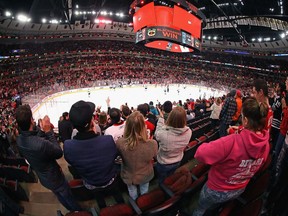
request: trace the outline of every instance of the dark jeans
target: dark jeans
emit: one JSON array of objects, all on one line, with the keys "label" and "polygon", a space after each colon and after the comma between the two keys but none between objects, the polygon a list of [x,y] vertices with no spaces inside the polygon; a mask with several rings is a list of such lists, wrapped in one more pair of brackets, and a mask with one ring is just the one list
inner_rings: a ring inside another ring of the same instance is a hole
[{"label": "dark jeans", "polygon": [[[276,171],[276,167],[279,155],[280,155],[281,150],[283,146],[283,144],[285,141],[285,136],[280,133],[279,134],[275,147],[274,145],[275,148],[273,153],[272,164],[272,171],[275,172]],[[274,174],[276,173],[272,173]]]},{"label": "dark jeans", "polygon": [[66,180],[65,180],[61,186],[57,189],[52,191],[57,197],[59,201],[64,207],[70,211],[79,211],[82,209],[78,203],[75,200],[73,196],[70,188],[69,185]]},{"label": "dark jeans", "polygon": [[106,207],[105,197],[107,196],[111,196],[112,195],[117,203],[124,203],[124,200],[122,195],[119,189],[120,183],[120,178],[118,174],[117,176],[111,185],[108,186],[104,188],[100,188],[94,189],[92,190],[95,195],[98,205],[100,209]]},{"label": "dark jeans", "polygon": [[211,119],[211,126],[214,131],[215,129],[219,124],[219,119]]},{"label": "dark jeans", "polygon": [[228,128],[230,126],[225,123],[221,121],[220,120],[219,134],[220,137],[223,137],[227,135],[227,130]]},{"label": "dark jeans", "polygon": [[171,164],[160,164],[159,161],[156,165],[156,166],[158,181],[159,184],[163,182],[165,179],[167,177],[174,173],[176,169],[180,166],[180,162],[175,163]]},{"label": "dark jeans", "polygon": [[285,135],[283,135],[280,133],[279,133],[277,141],[275,147],[275,154],[276,162],[278,158],[282,148],[283,144],[285,141]]},{"label": "dark jeans", "polygon": [[[278,139],[280,132],[280,130],[276,128],[272,127],[271,126],[270,133],[270,137],[272,144],[272,148],[271,150],[272,152],[276,150],[275,149]],[[281,151],[281,148],[280,149]]]}]

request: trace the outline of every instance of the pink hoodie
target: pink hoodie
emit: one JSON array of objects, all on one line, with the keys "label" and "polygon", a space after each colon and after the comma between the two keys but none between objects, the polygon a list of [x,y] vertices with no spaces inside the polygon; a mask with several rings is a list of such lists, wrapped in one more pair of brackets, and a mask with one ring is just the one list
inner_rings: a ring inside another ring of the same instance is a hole
[{"label": "pink hoodie", "polygon": [[210,189],[218,191],[227,191],[245,188],[249,181],[264,163],[268,157],[269,151],[269,133],[266,129],[260,134],[255,133],[244,128],[240,134],[232,134],[211,142],[209,143],[203,143],[197,150],[195,157],[198,161],[211,165],[210,171],[209,172],[207,185]]}]

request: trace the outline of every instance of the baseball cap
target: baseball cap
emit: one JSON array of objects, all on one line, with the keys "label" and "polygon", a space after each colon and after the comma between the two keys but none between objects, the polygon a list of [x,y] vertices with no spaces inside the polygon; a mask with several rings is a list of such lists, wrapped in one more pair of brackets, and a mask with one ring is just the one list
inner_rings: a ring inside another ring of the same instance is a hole
[{"label": "baseball cap", "polygon": [[236,94],[236,89],[233,89],[230,91],[230,94],[233,98]]},{"label": "baseball cap", "polygon": [[95,110],[95,104],[91,102],[86,102],[82,100],[79,101],[73,104],[69,112],[69,117],[71,122],[75,128],[86,128],[89,124],[91,121],[93,114]]}]

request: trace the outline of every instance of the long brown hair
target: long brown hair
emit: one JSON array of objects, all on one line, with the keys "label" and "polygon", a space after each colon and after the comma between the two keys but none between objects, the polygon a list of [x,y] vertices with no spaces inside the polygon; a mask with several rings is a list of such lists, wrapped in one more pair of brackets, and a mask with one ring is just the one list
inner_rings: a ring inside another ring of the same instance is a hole
[{"label": "long brown hair", "polygon": [[133,150],[139,141],[139,140],[143,140],[145,143],[148,139],[148,138],[146,126],[145,121],[143,115],[138,111],[136,111],[129,115],[129,116],[126,121],[125,126],[124,133],[124,137],[126,140],[126,145],[129,150]]},{"label": "long brown hair", "polygon": [[186,125],[187,120],[186,117],[186,111],[181,107],[175,107],[169,114],[168,118],[166,122],[166,125],[169,126],[176,128],[184,128]]}]

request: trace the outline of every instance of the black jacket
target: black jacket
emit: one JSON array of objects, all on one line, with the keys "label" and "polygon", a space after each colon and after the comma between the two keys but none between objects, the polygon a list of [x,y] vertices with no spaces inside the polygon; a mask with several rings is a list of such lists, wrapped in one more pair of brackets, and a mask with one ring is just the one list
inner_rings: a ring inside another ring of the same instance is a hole
[{"label": "black jacket", "polygon": [[65,140],[70,139],[71,139],[72,131],[73,131],[73,127],[72,123],[68,120],[61,120],[63,121],[59,122],[58,126],[59,132],[60,141],[62,141],[64,143]]},{"label": "black jacket", "polygon": [[41,131],[38,132],[34,131],[21,131],[21,133],[17,139],[17,143],[20,153],[29,163],[38,176],[40,181],[43,186],[51,190],[55,190],[59,188],[63,183],[65,179],[60,167],[55,160],[61,158],[63,154],[62,150],[55,137],[52,131],[45,133]]}]

